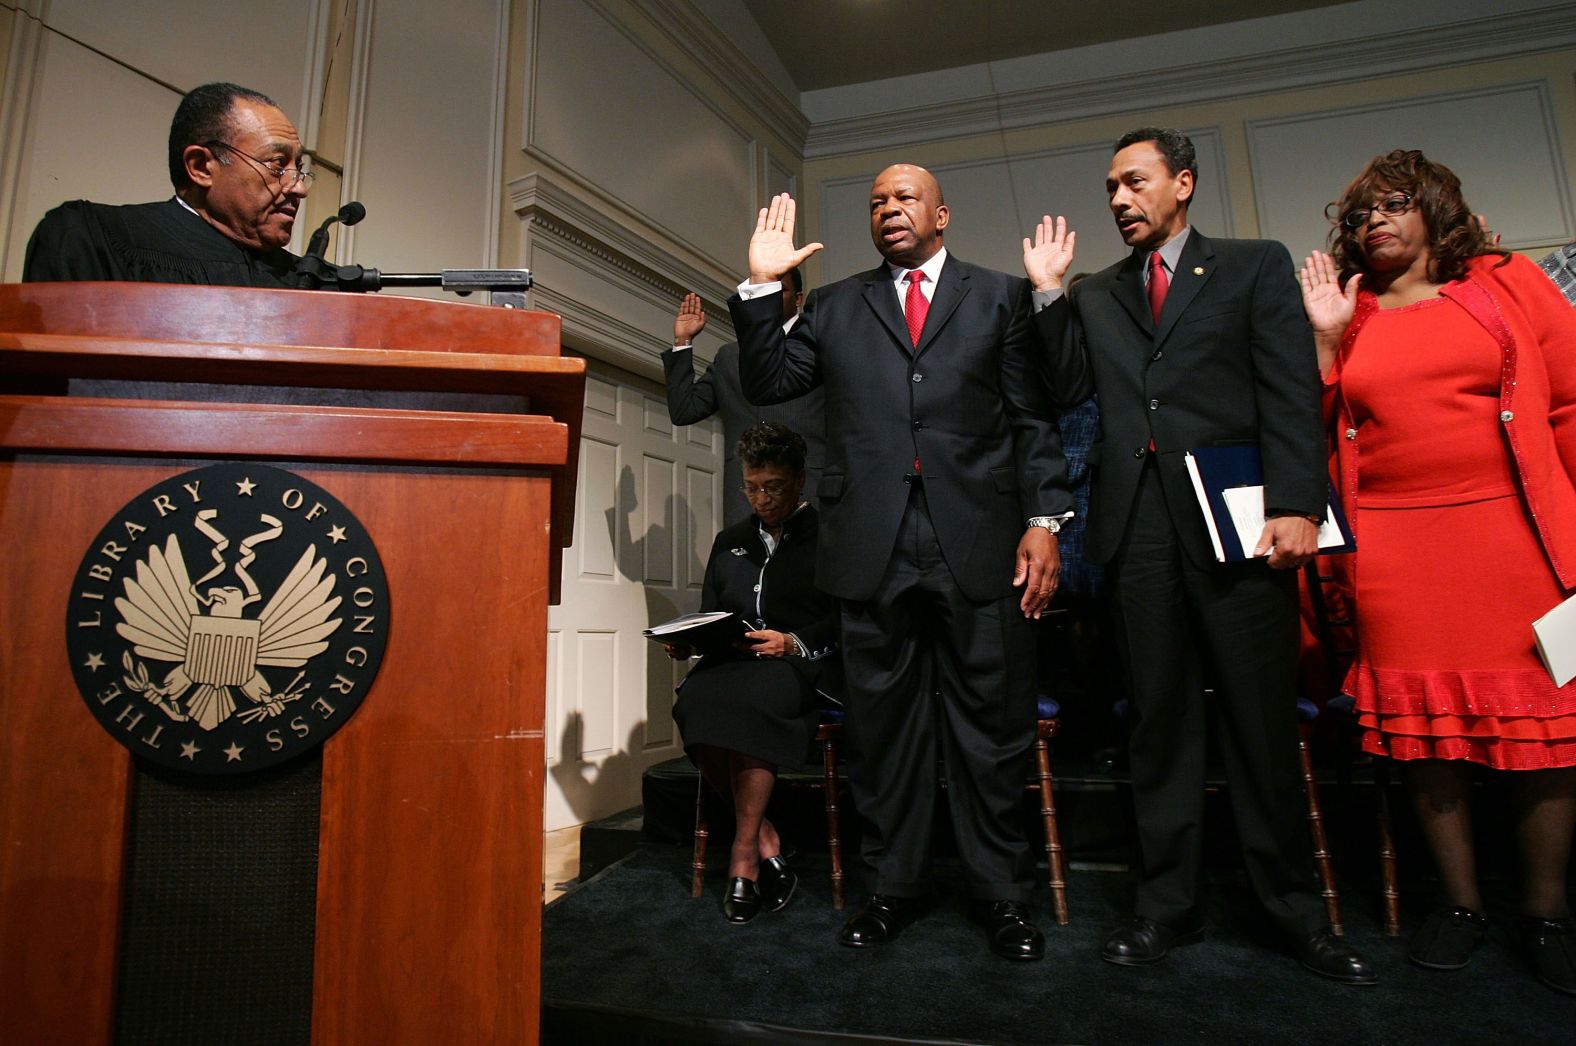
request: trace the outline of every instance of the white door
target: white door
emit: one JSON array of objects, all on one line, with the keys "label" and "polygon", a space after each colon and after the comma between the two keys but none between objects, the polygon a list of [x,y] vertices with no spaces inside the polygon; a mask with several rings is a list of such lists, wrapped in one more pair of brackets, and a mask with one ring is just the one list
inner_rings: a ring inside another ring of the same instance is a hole
[{"label": "white door", "polygon": [[545,825],[548,831],[594,820],[639,804],[642,770],[682,752],[671,714],[673,689],[683,673],[641,629],[698,608],[706,558],[719,524],[721,448],[715,420],[684,428],[671,425],[660,386],[593,360],[589,365],[580,449],[575,534],[564,558],[562,600],[549,614],[546,738],[548,774]]}]

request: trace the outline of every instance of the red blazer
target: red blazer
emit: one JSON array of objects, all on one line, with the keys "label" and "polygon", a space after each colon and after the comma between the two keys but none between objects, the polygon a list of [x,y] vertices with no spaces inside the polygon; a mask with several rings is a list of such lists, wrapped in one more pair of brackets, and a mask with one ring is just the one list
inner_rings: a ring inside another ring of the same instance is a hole
[{"label": "red blazer", "polygon": [[[1459,304],[1493,336],[1501,348],[1500,422],[1519,477],[1519,492],[1556,578],[1567,591],[1576,587],[1576,425],[1576,312],[1537,264],[1514,254],[1502,265],[1499,256],[1487,255],[1470,260],[1465,278],[1445,285],[1440,293]],[[1332,460],[1349,520],[1355,525],[1357,462],[1351,443],[1356,429],[1343,397],[1338,395],[1341,366],[1365,322],[1377,309],[1377,297],[1365,291],[1360,294],[1355,315],[1342,340],[1335,364],[1325,381],[1326,416],[1329,421]],[[1468,540],[1492,540],[1492,535],[1472,535]]]}]

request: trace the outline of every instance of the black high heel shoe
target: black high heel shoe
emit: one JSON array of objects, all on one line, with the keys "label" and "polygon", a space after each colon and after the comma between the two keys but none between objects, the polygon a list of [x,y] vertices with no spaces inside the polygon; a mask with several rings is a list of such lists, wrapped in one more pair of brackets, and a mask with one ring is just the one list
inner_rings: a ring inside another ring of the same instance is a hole
[{"label": "black high heel shoe", "polygon": [[760,892],[755,881],[741,876],[733,878],[722,902],[722,909],[724,916],[730,923],[739,924],[747,923],[759,913],[762,905]]},{"label": "black high heel shoe", "polygon": [[760,861],[758,877],[761,906],[768,912],[779,912],[789,904],[797,885],[797,876],[789,867],[784,856],[780,854]]}]

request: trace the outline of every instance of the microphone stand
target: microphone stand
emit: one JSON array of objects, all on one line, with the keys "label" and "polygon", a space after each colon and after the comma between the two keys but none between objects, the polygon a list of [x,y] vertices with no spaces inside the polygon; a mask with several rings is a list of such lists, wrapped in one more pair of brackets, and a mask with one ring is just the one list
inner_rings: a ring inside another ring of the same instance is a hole
[{"label": "microphone stand", "polygon": [[437,287],[463,297],[479,291],[491,292],[491,305],[506,308],[527,309],[526,294],[534,283],[529,269],[445,269],[437,273],[387,274],[355,264],[337,266],[315,256],[302,257],[294,269],[300,287],[353,293],[376,292],[384,288],[407,287]]}]

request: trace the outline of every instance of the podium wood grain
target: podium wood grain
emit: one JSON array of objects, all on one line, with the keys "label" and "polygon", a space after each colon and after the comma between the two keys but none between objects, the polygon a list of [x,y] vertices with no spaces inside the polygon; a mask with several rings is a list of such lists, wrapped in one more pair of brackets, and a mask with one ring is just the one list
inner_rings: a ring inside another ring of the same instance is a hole
[{"label": "podium wood grain", "polygon": [[[73,576],[100,527],[149,486],[209,460],[251,459],[287,467],[330,491],[356,515],[377,546],[389,580],[389,639],[380,673],[356,714],[324,745],[311,1038],[316,1043],[535,1042],[538,1036],[546,620],[559,554],[570,534],[584,361],[557,358],[558,317],[421,301],[226,289],[106,285],[0,286],[0,400],[0,993],[0,1027],[10,1042],[106,1043],[112,1034],[131,759],[87,711],[65,658],[65,615]],[[52,378],[83,377],[402,390],[507,391],[524,396],[533,414],[41,396]]]}]

